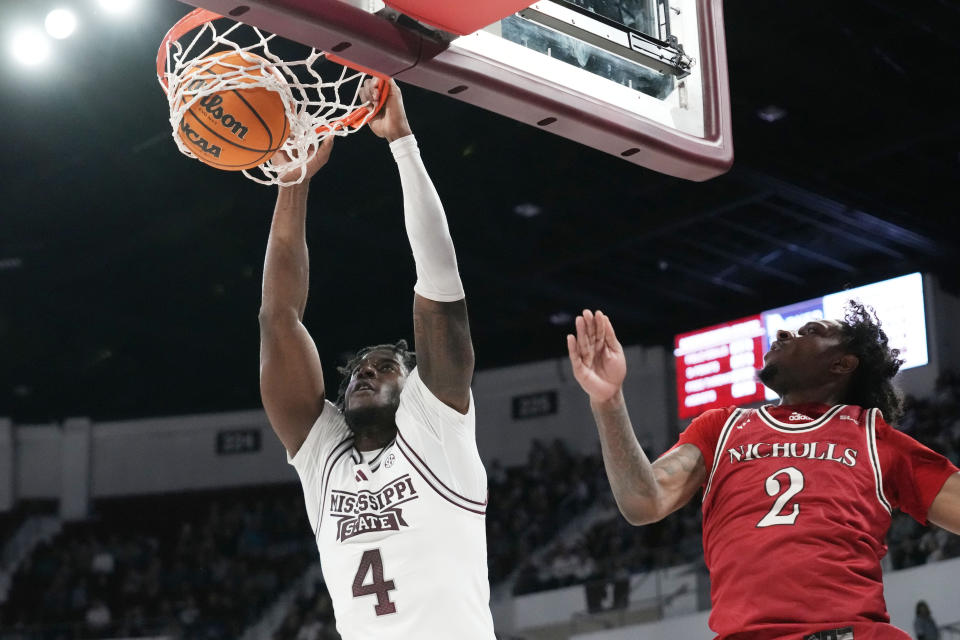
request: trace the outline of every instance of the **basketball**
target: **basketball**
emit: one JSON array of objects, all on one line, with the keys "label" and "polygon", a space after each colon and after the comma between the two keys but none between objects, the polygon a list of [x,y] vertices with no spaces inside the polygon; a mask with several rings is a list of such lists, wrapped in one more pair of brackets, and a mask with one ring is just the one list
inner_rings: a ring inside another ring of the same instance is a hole
[{"label": "basketball", "polygon": [[[199,59],[183,76],[186,85],[180,104],[184,105],[193,100],[196,91],[219,81],[218,77],[227,74],[235,75],[231,84],[241,83],[255,85],[248,89],[228,89],[203,96],[185,111],[176,134],[191,152],[204,163],[219,169],[236,171],[253,168],[265,162],[279,150],[288,136],[290,128],[285,109],[285,101],[291,101],[291,97],[261,86],[256,86],[257,78],[265,73],[274,73],[267,60],[254,54],[237,52],[227,55],[220,53]],[[216,58],[217,62],[209,66],[210,58]]]}]

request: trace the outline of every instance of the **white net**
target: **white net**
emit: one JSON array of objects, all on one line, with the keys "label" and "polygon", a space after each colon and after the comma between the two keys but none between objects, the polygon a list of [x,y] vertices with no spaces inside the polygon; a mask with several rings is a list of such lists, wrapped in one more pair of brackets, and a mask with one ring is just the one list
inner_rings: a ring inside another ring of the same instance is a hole
[{"label": "white net", "polygon": [[178,134],[185,113],[205,97],[228,90],[247,90],[262,87],[281,96],[289,126],[290,133],[278,152],[257,167],[242,171],[249,179],[262,184],[292,185],[301,182],[305,176],[305,165],[312,158],[320,143],[328,136],[345,136],[361,128],[375,112],[373,105],[361,99],[360,90],[364,81],[372,76],[331,60],[324,52],[284,40],[245,24],[216,16],[165,43],[165,69],[157,74],[168,98],[173,136],[181,153],[199,160]]}]

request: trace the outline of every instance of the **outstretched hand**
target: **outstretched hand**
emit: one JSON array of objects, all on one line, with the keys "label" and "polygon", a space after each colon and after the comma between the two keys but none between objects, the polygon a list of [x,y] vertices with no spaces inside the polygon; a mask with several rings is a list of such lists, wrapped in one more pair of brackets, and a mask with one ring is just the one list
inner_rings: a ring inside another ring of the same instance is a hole
[{"label": "outstretched hand", "polygon": [[[380,111],[367,121],[367,125],[374,134],[390,142],[412,134],[405,112],[400,88],[394,80],[390,78],[388,86],[389,93],[383,106]],[[360,92],[360,98],[365,102],[376,104],[380,98],[380,91],[375,78],[365,80]]]},{"label": "outstretched hand", "polygon": [[[300,179],[301,171],[303,171],[304,178],[301,184],[309,181],[329,160],[331,154],[335,136],[331,135],[322,141],[314,154],[302,169],[299,167],[282,174],[278,177],[282,183],[290,184]],[[286,152],[281,150],[270,161],[278,170],[291,161]]]},{"label": "outstretched hand", "polygon": [[576,335],[568,334],[567,339],[568,352],[576,380],[589,396],[592,402],[603,402],[612,398],[620,391],[626,375],[626,362],[623,349],[616,337],[610,319],[599,310],[595,314],[587,309],[575,319]]}]

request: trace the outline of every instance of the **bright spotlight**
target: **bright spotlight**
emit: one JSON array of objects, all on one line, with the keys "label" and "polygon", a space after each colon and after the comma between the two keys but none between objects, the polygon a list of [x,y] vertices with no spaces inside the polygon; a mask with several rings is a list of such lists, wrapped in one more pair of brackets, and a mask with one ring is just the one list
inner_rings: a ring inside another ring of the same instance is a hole
[{"label": "bright spotlight", "polygon": [[127,13],[133,6],[136,0],[98,0],[100,6],[109,13],[117,14]]},{"label": "bright spotlight", "polygon": [[77,20],[75,14],[68,9],[58,8],[49,12],[44,22],[47,33],[52,37],[58,39],[65,39],[74,33],[77,25]]},{"label": "bright spotlight", "polygon": [[26,28],[14,34],[11,43],[11,50],[14,57],[22,64],[26,66],[37,66],[45,62],[50,54],[50,43],[43,33],[36,29]]}]

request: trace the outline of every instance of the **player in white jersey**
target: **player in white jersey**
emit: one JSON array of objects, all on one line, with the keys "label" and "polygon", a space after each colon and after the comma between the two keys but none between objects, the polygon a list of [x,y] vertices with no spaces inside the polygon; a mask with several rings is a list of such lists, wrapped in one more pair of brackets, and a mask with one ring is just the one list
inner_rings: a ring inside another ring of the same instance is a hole
[{"label": "player in white jersey", "polygon": [[[464,294],[442,205],[426,171],[404,112],[400,90],[391,82],[391,94],[379,115],[368,124],[374,133],[388,141],[400,172],[407,234],[415,260],[414,330],[416,359],[403,342],[364,348],[345,368],[337,403],[328,402],[317,348],[302,323],[308,289],[308,260],[305,234],[308,182],[280,188],[266,252],[261,313],[261,394],[268,417],[300,477],[326,583],[333,602],[338,631],[345,640],[438,639],[493,640],[494,632],[490,611],[485,538],[486,475],[477,451],[473,400],[470,390],[474,359]],[[333,139],[324,143],[308,167],[310,177],[327,162]],[[331,322],[353,321],[337,309],[325,309]],[[376,98],[374,89],[367,85],[368,98]]]}]

